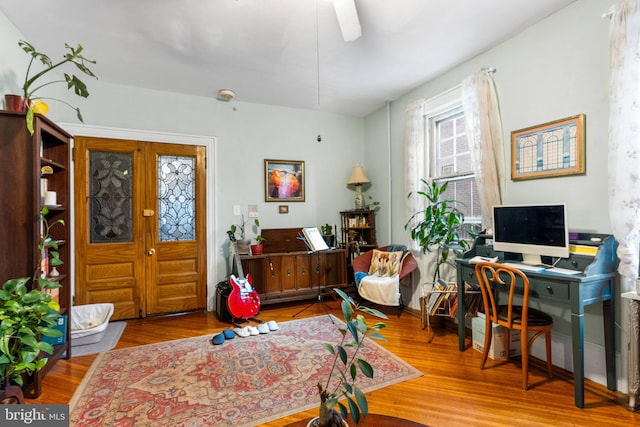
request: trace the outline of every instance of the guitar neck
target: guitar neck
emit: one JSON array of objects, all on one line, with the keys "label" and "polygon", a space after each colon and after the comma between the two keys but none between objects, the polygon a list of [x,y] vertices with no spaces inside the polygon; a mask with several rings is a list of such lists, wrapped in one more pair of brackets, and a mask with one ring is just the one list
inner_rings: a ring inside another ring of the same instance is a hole
[{"label": "guitar neck", "polygon": [[239,279],[244,280],[245,278],[243,268],[238,249],[237,242],[233,242],[234,255],[238,276]]}]

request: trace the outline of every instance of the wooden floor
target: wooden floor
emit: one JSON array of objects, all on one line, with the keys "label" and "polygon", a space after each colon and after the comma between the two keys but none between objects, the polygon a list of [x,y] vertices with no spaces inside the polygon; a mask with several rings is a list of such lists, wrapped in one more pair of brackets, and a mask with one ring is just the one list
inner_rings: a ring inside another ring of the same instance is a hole
[{"label": "wooden floor", "polygon": [[[383,332],[388,341],[380,343],[389,350],[423,372],[424,376],[369,393],[368,397],[370,412],[396,416],[420,422],[430,426],[619,426],[640,425],[640,414],[626,410],[626,395],[608,391],[605,387],[586,380],[585,409],[579,409],[574,406],[572,374],[556,368],[554,379],[549,380],[539,366],[532,367],[530,375],[531,388],[527,391],[522,390],[519,364],[508,363],[480,371],[480,353],[470,348],[459,353],[457,335],[446,328],[436,330],[436,336],[432,343],[426,343],[427,332],[421,329],[419,318],[405,312],[398,318],[394,309],[388,309],[388,326]],[[219,332],[230,325],[218,321],[215,313],[197,312],[179,315],[133,320],[129,321],[117,348],[122,348]],[[45,379],[42,396],[28,403],[68,403],[74,392],[96,356],[92,355],[60,360]],[[264,307],[260,317],[263,321],[274,320],[284,323],[298,313],[297,318],[325,314],[321,304],[316,303],[298,314],[307,304],[276,307]],[[271,422],[266,426],[280,426],[316,415],[316,409]],[[338,302],[328,301],[329,311],[341,318]]]}]

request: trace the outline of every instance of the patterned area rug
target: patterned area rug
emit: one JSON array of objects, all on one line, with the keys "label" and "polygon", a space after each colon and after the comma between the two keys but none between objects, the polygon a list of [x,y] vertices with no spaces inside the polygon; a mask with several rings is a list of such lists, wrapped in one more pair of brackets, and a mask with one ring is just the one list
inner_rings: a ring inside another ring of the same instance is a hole
[{"label": "patterned area rug", "polygon": [[[229,340],[218,346],[210,344],[211,335],[105,352],[96,359],[71,400],[71,426],[137,427],[154,426],[253,426],[316,407],[320,403],[316,384],[320,378],[326,380],[329,370],[329,352],[321,346],[323,342],[334,343],[341,337],[337,327],[345,325],[332,315],[282,322],[279,330],[267,334]],[[359,378],[358,383],[365,392],[421,376],[422,373],[390,353],[372,340],[367,340],[361,354],[375,369],[375,379]]]}]

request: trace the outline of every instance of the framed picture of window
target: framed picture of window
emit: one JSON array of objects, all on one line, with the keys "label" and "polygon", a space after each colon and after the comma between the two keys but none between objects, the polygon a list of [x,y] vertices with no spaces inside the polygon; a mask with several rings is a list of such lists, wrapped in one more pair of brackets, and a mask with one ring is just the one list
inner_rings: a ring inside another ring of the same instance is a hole
[{"label": "framed picture of window", "polygon": [[585,115],[581,114],[511,132],[512,180],[521,180],[579,174],[585,174]]},{"label": "framed picture of window", "polygon": [[305,180],[304,161],[290,160],[282,160],[264,159],[265,202],[281,202],[285,201],[296,202],[305,202]]}]

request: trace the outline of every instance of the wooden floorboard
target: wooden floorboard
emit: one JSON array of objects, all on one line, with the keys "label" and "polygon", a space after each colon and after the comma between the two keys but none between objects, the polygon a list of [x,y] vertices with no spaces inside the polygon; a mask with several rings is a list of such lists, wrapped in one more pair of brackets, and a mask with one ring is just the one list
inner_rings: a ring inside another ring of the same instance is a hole
[{"label": "wooden floorboard", "polygon": [[[368,393],[370,412],[406,418],[432,426],[619,426],[640,425],[640,414],[628,411],[626,395],[609,391],[603,386],[587,380],[585,387],[585,409],[574,407],[572,374],[555,367],[555,376],[551,380],[546,377],[541,364],[533,366],[530,371],[531,388],[525,391],[520,388],[521,380],[519,364],[513,363],[497,364],[489,359],[489,369],[480,370],[480,353],[470,348],[464,352],[458,352],[458,341],[455,332],[446,328],[437,329],[433,343],[427,343],[427,331],[421,329],[420,319],[406,311],[398,318],[396,308],[383,309],[389,316],[384,334],[388,341],[380,344],[424,373],[423,376]],[[184,314],[143,319],[129,320],[117,348],[123,348],[219,332],[230,325],[219,321],[213,312],[195,312]],[[78,385],[97,356],[89,355],[59,361],[45,378],[41,396],[37,399],[29,399],[28,403],[68,403]],[[324,314],[323,306],[318,303],[310,305],[300,303],[295,305],[265,307],[259,317],[264,320],[288,321],[295,315],[299,318]],[[289,416],[265,425],[276,427],[313,416],[318,412],[313,410]],[[334,315],[341,317],[338,302],[330,301],[326,304]]]}]

